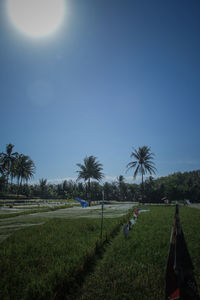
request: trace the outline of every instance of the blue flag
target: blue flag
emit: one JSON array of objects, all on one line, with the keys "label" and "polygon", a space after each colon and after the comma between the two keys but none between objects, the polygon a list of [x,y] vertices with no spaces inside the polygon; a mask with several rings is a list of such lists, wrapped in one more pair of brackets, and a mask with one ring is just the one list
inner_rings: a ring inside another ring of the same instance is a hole
[{"label": "blue flag", "polygon": [[82,207],[87,207],[88,206],[88,202],[85,200],[78,198],[76,198],[74,199],[80,203]]}]

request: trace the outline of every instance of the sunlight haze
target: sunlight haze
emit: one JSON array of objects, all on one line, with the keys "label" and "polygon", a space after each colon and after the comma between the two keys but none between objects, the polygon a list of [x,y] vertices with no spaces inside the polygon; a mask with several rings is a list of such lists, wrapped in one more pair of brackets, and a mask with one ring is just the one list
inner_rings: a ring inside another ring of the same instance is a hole
[{"label": "sunlight haze", "polygon": [[46,0],[8,0],[7,6],[9,18],[17,29],[21,31],[27,35],[31,37],[43,37],[52,33],[60,26],[64,17],[65,9],[65,0],[50,0],[52,1]]},{"label": "sunlight haze", "polygon": [[111,0],[51,0],[6,0],[0,2],[0,56],[1,68],[0,73],[1,129],[0,152],[4,151],[7,144],[11,143],[15,146],[13,150],[30,156],[36,165],[36,172],[33,178],[34,182],[42,178],[60,180],[64,178],[77,178],[77,163],[81,163],[86,156],[94,155],[103,166],[104,178],[117,178],[121,173],[128,182],[140,182],[133,180],[133,172],[126,173],[126,166],[130,161],[130,155],[134,148],[145,145],[149,146],[155,155],[154,161],[158,171],[155,176],[160,177],[179,171],[183,172],[200,169],[199,117],[200,113],[200,57],[200,1],[189,1],[129,0],[125,1]]}]

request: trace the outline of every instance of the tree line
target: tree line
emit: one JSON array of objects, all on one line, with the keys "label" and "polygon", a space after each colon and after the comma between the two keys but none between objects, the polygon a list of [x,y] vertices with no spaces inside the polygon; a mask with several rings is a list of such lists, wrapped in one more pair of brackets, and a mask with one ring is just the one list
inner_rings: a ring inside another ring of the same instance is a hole
[{"label": "tree line", "polygon": [[[73,199],[76,197],[86,199],[90,202],[102,199],[102,191],[104,191],[105,200],[126,201],[134,201],[159,203],[167,199],[170,201],[187,199],[193,202],[200,202],[200,170],[182,173],[180,172],[167,176],[155,179],[151,176],[157,172],[153,161],[154,155],[151,151],[150,147],[144,146],[132,150],[130,157],[133,159],[126,167],[128,171],[133,169],[133,178],[136,178],[140,173],[141,177],[141,184],[127,183],[123,175],[119,175],[116,180],[112,182],[102,182],[104,177],[102,165],[95,156],[85,157],[82,164],[77,162],[76,166],[78,167],[77,181],[68,181],[66,180],[59,184],[54,184],[48,183],[47,179],[43,178],[39,180],[39,184],[28,184],[28,182],[33,176],[35,172],[35,164],[29,156],[17,152],[13,152],[14,145],[8,144],[5,152],[0,152],[0,189],[1,195],[6,195],[11,194],[16,195],[22,195],[29,198],[58,199]],[[150,175],[145,181],[144,176],[148,174]]]},{"label": "tree line", "polygon": [[[93,181],[90,182],[90,193],[88,189],[88,184],[84,182],[80,182],[69,180],[65,180],[61,183],[57,184],[48,183],[47,179],[43,178],[39,180],[39,184],[30,185],[26,184],[23,184],[20,189],[20,194],[27,196],[29,198],[55,199],[73,199],[77,197],[91,201],[98,201],[102,200],[102,191],[104,191],[104,198],[108,201],[112,200],[119,201],[136,201],[140,191],[139,185],[135,184],[129,184],[121,181],[123,176],[119,176],[117,180],[111,183],[109,182],[101,183]],[[13,184],[12,189],[13,194],[16,188]]]},{"label": "tree line", "polygon": [[149,202],[153,201],[154,202],[159,202],[159,199],[167,198],[169,201],[178,200],[176,201],[185,200],[189,200],[192,202],[200,202],[200,170],[193,170],[195,171],[186,172],[180,173],[182,172],[177,172],[173,174],[163,177],[157,178],[159,179],[153,180],[150,176],[145,182],[145,192],[146,198]]},{"label": "tree line", "polygon": [[[166,198],[170,201],[182,201],[187,199],[193,202],[200,202],[200,170],[188,172],[183,173],[179,172],[163,177],[156,179],[151,176],[144,180],[144,185],[143,189],[144,197],[143,201],[146,203],[163,203]],[[70,181],[66,180],[59,184],[48,183],[47,179],[40,179],[38,184],[32,185],[25,183],[20,186],[20,190],[18,193],[18,185],[13,183],[10,187],[10,193],[15,194],[19,193],[19,194],[29,198],[56,199],[74,199],[75,197],[79,197],[83,199],[88,199],[88,187],[87,183]],[[90,182],[91,196],[91,201],[95,201],[102,200],[102,192],[104,189],[104,198],[108,201],[112,200],[119,201],[141,201],[141,184],[127,183],[121,174],[115,181],[102,183],[92,181]]]},{"label": "tree line", "polygon": [[7,145],[6,146],[6,151],[0,153],[0,171],[1,175],[0,180],[0,185],[1,189],[4,188],[4,190],[9,190],[9,187],[13,185],[13,181],[16,179],[18,189],[21,187],[24,182],[28,183],[28,180],[32,178],[35,172],[35,165],[31,158],[27,155],[21,154],[17,152],[13,152],[14,145],[13,144],[9,144]]}]

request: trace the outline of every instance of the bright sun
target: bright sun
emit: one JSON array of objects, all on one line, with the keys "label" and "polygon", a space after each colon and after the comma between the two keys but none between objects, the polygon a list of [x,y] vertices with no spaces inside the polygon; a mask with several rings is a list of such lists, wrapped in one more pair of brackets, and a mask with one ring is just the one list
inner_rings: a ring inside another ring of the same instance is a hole
[{"label": "bright sun", "polygon": [[8,14],[14,26],[25,34],[32,37],[42,37],[47,36],[52,33],[58,28],[62,21],[65,13],[65,0],[7,0],[7,4]]}]

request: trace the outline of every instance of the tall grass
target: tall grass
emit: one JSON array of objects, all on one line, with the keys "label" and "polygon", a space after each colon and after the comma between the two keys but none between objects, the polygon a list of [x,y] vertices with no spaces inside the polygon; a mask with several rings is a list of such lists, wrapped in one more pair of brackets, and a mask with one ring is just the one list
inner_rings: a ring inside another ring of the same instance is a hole
[{"label": "tall grass", "polygon": [[[104,219],[103,234],[104,239],[100,240],[100,219],[53,219],[40,226],[27,228],[16,232],[0,244],[0,299],[108,299],[163,300],[165,271],[171,230],[173,222],[174,207],[149,207],[150,212],[140,213],[137,222],[131,230],[126,239],[121,231],[110,243],[104,244],[105,241],[111,241],[111,237],[121,226],[122,222],[121,218]],[[184,207],[180,207],[180,217],[189,251],[191,255],[195,269],[195,274],[198,286],[200,289],[200,235],[198,234],[200,225],[200,210]],[[103,245],[106,249],[102,259],[95,261],[94,258]]]},{"label": "tall grass", "polygon": [[61,299],[65,296],[66,299],[73,299],[72,295],[82,280],[88,264],[94,255],[96,250],[106,238],[109,239],[109,235],[119,226],[120,219],[104,219],[103,241],[99,240],[100,232],[100,220],[92,219],[76,219],[72,220],[54,219],[43,225],[24,229],[14,233],[11,237],[1,243],[0,250],[0,299]]},{"label": "tall grass", "polygon": [[[117,236],[107,250],[102,261],[97,267],[95,272],[85,280],[79,299],[130,299],[139,300],[143,299],[154,300],[160,300],[164,298],[165,270],[168,253],[169,243],[174,213],[174,208],[168,207],[150,207],[151,212],[142,213],[139,217],[137,223],[129,233],[126,239],[122,233]],[[196,278],[199,289],[200,287],[200,235],[198,234],[200,225],[200,210],[182,207],[180,210],[180,217],[185,236],[194,265]]]}]

